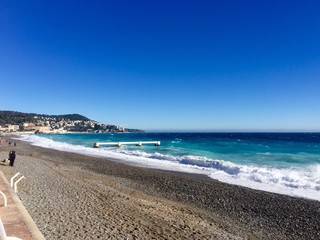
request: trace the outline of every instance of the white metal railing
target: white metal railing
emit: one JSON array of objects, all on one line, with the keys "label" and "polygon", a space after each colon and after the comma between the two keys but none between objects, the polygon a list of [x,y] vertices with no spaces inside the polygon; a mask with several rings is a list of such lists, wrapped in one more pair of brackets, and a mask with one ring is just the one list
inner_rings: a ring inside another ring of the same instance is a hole
[{"label": "white metal railing", "polygon": [[5,195],[1,190],[0,193],[3,197],[4,199],[4,205],[6,208],[7,204],[7,199]]},{"label": "white metal railing", "polygon": [[21,173],[19,172],[13,176],[10,181],[10,184],[12,188],[13,188],[15,193],[17,193],[17,186],[18,182],[19,182],[24,178],[26,177],[22,176],[14,183],[14,178],[15,178]]},{"label": "white metal railing", "polygon": [[10,180],[10,184],[13,189],[13,182],[14,178],[15,178],[21,173],[19,172],[15,174]]},{"label": "white metal railing", "polygon": [[17,186],[18,182],[19,182],[24,178],[26,177],[22,176],[15,182],[14,187],[14,192],[17,193]]},{"label": "white metal railing", "polygon": [[7,236],[6,232],[4,228],[3,222],[2,221],[0,217],[0,240],[22,240],[21,238],[15,237]]}]

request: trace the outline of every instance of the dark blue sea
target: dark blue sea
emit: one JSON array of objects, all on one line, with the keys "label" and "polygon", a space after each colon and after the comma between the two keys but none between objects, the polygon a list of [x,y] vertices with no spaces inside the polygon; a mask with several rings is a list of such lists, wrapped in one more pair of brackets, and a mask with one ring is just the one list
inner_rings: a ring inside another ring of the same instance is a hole
[{"label": "dark blue sea", "polygon": [[[23,135],[22,138],[36,145],[84,154],[115,158],[132,165],[169,170],[203,174],[215,179],[225,182],[262,190],[320,200],[320,133],[137,133],[89,134],[61,134],[39,135]],[[161,146],[147,145],[138,146],[132,145],[125,145],[120,147],[102,147],[97,149],[92,147],[94,142],[123,142],[126,141],[161,141]]]}]

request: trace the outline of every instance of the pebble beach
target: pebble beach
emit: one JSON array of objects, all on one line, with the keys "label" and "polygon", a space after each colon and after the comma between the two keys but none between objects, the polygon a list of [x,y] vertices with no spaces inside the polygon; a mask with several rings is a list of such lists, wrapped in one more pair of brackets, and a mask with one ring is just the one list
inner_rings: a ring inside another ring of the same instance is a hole
[{"label": "pebble beach", "polygon": [[[23,204],[46,239],[320,239],[320,202],[306,199],[271,193],[223,183],[201,175],[196,175],[150,169],[126,165],[117,160],[83,155],[34,146],[18,140],[9,140],[13,136],[7,135],[2,141],[0,149],[0,161],[8,157],[8,152],[12,150],[16,151],[16,159],[14,167],[1,165],[0,168],[8,180],[18,171],[26,177],[19,184],[17,193]],[[6,140],[16,142],[17,146],[9,146]]]}]

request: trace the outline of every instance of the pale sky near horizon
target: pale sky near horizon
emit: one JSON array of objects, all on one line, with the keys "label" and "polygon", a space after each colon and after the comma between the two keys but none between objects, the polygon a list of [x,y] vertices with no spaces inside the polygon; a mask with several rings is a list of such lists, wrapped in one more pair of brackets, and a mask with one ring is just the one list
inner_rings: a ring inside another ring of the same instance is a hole
[{"label": "pale sky near horizon", "polygon": [[131,128],[150,130],[231,131],[320,131],[320,1],[235,1],[186,1],[122,1],[34,1],[0,0],[0,110],[9,110],[47,114],[57,114],[78,113],[103,123],[118,124]]}]

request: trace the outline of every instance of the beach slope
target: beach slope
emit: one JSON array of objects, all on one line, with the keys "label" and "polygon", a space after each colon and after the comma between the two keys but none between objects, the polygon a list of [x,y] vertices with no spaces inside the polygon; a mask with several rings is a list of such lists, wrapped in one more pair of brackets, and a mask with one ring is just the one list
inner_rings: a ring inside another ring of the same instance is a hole
[{"label": "beach slope", "polygon": [[116,161],[32,146],[25,142],[14,140],[18,146],[8,146],[5,142],[5,138],[1,147],[0,160],[7,158],[9,150],[15,150],[17,155],[14,167],[0,166],[4,174],[9,180],[16,172],[20,172],[27,178],[19,184],[18,195],[41,231],[47,239],[230,239],[320,239],[320,202],[265,192],[227,184],[216,181],[203,176],[186,174],[129,166]]}]

